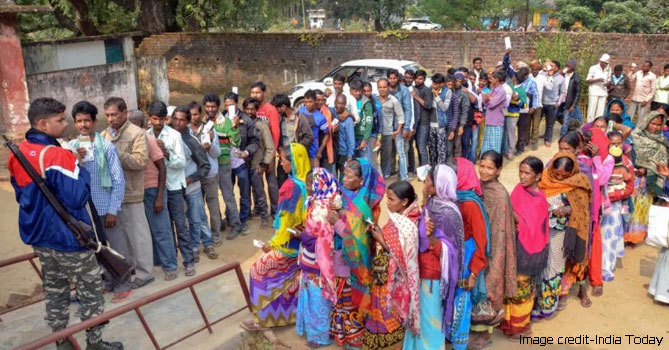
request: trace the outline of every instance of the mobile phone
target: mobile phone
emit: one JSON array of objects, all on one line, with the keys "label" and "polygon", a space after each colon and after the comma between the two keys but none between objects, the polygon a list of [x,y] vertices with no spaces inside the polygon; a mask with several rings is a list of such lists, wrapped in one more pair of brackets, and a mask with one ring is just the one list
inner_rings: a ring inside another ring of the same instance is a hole
[{"label": "mobile phone", "polygon": [[231,105],[227,107],[228,115],[228,117],[232,119],[232,118],[236,116],[236,107],[235,105]]},{"label": "mobile phone", "polygon": [[262,241],[257,239],[254,239],[253,241],[253,245],[258,248],[263,248],[265,244],[266,243]]}]

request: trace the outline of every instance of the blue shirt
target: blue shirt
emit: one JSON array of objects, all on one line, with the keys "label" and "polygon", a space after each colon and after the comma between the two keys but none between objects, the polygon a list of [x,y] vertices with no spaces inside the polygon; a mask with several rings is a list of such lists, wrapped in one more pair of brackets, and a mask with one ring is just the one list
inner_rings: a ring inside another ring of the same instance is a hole
[{"label": "blue shirt", "polygon": [[404,114],[404,121],[403,130],[408,131],[413,131],[413,110],[412,97],[410,92],[406,86],[398,82],[398,89],[393,91],[391,88],[390,92],[394,97],[398,99],[402,107]]},{"label": "blue shirt", "polygon": [[325,117],[318,110],[314,110],[314,112],[309,113],[305,106],[303,106],[298,109],[298,115],[301,114],[305,116],[309,120],[314,140],[308,151],[309,158],[315,158],[319,147],[319,141],[320,137],[319,132],[323,134],[327,134],[329,130],[327,121]]},{"label": "blue shirt", "polygon": [[[125,192],[125,183],[124,176],[116,147],[110,142],[103,139],[104,151],[112,183],[112,188],[108,190],[102,187],[99,167],[96,159],[86,162],[82,162],[82,166],[90,173],[90,187],[92,200],[97,212],[99,216],[103,216],[107,214],[116,215],[120,209],[122,204]],[[74,145],[76,140],[72,140],[69,144]],[[93,149],[96,142],[92,142]]]},{"label": "blue shirt", "polygon": [[[354,120],[351,118],[346,118],[346,120],[342,122],[340,121],[338,125],[339,130],[338,133],[338,155],[344,155],[353,158],[355,147]],[[331,109],[333,117],[338,119],[338,115],[334,109]]]}]

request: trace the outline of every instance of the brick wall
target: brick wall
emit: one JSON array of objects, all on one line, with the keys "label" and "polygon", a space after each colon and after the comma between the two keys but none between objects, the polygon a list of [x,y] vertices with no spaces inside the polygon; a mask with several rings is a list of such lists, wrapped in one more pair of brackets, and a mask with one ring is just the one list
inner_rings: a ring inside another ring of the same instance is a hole
[{"label": "brick wall", "polygon": [[[549,33],[459,32],[421,32],[412,34],[404,40],[371,33],[334,33],[310,34],[317,42],[312,46],[297,33],[263,34],[222,33],[218,34],[170,33],[151,36],[144,39],[137,50],[137,56],[165,56],[167,63],[171,104],[183,103],[208,91],[224,92],[230,90],[232,86],[238,86],[241,94],[245,96],[249,86],[254,80],[263,80],[268,86],[270,95],[287,91],[295,84],[308,79],[319,78],[337,65],[348,60],[367,58],[388,58],[414,60],[427,68],[443,71],[449,66],[470,66],[472,57],[480,56],[484,59],[484,67],[495,65],[502,57],[504,50],[504,36],[510,36],[514,50],[514,58],[534,58],[534,39],[540,35],[554,35]],[[628,65],[632,61],[639,63],[647,58],[655,62],[654,71],[659,72],[664,64],[669,62],[669,35],[649,35],[592,33],[588,34],[568,34],[574,36],[574,42],[580,42],[588,35],[600,46],[602,52],[608,52],[612,57],[612,63]]]}]

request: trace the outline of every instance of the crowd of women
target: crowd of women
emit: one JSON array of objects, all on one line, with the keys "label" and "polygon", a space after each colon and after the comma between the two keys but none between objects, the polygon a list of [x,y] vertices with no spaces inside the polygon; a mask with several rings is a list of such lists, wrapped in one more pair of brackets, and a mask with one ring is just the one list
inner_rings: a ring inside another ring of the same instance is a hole
[{"label": "crowd of women", "polygon": [[[570,131],[559,140],[559,151],[547,164],[533,156],[523,159],[518,168],[519,181],[510,194],[499,181],[504,156],[493,149],[482,154],[478,166],[461,157],[432,167],[424,180],[421,197],[407,180],[388,184],[367,159],[357,158],[346,163],[341,180],[323,168],[311,168],[306,148],[296,142],[281,150],[281,166],[290,176],[280,189],[274,236],[263,248],[263,253],[249,271],[254,318],[241,324],[248,331],[296,323],[297,334],[306,336],[308,345],[313,348],[336,343],[348,349],[445,349],[448,343],[455,349],[481,349],[491,345],[491,331],[497,327],[512,341],[531,334],[531,322],[551,318],[568,306],[571,287],[578,289],[577,302],[583,307],[591,307],[587,285],[593,286],[592,297],[603,294],[603,282],[613,280],[616,260],[625,255],[625,242],[640,243],[645,235],[649,206],[669,190],[665,185],[669,143],[662,131],[667,116],[660,110],[641,117],[634,129],[617,118],[599,118],[579,131]],[[662,249],[649,291],[658,301],[669,302],[669,250]],[[378,225],[381,210],[387,210],[388,222]]]}]

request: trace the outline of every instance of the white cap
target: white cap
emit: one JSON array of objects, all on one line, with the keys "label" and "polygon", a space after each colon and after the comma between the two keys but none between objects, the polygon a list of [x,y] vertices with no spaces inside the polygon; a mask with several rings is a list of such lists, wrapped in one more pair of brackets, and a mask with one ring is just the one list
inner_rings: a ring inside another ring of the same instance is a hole
[{"label": "white cap", "polygon": [[602,55],[599,61],[602,62],[609,63],[610,56],[606,53]]},{"label": "white cap", "polygon": [[173,114],[177,107],[172,105],[167,107],[167,116],[172,116],[172,114]]}]

